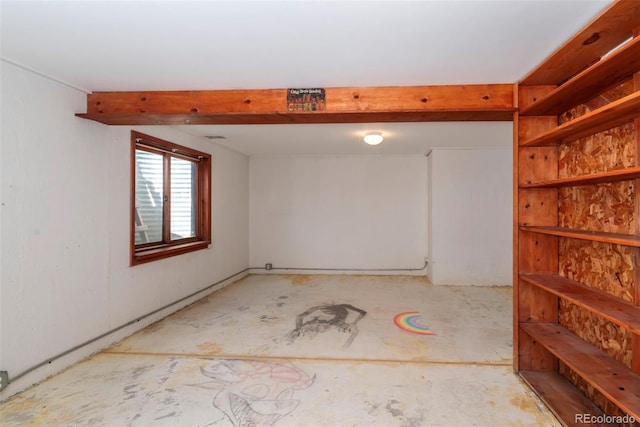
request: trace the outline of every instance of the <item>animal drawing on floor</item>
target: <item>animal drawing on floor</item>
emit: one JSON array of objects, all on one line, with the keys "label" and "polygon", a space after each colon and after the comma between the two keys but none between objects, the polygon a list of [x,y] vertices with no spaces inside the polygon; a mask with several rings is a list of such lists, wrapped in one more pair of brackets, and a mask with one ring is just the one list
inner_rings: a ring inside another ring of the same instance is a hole
[{"label": "animal drawing on floor", "polygon": [[289,343],[293,343],[297,339],[304,336],[313,338],[319,333],[334,329],[349,335],[342,347],[348,348],[357,336],[359,332],[357,324],[367,313],[363,310],[348,304],[330,304],[328,305],[321,305],[312,307],[300,314],[296,318],[296,327],[286,337]]},{"label": "animal drawing on floor", "polygon": [[230,360],[218,360],[212,363],[206,368],[201,368],[201,373],[212,380],[196,386],[218,391],[213,399],[213,406],[224,413],[224,417],[216,421],[210,425],[219,425],[227,420],[237,427],[260,426],[273,426],[282,418],[294,411],[301,401],[294,398],[295,391],[306,389],[314,383],[315,379],[289,362],[264,362],[248,360],[234,359]]}]

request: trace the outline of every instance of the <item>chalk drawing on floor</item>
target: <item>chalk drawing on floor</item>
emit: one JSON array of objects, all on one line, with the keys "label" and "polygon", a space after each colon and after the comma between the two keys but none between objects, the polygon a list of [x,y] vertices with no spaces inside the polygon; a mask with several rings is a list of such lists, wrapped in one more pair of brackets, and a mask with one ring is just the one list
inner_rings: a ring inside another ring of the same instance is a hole
[{"label": "chalk drawing on floor", "polygon": [[436,335],[427,325],[423,323],[424,319],[422,315],[418,312],[405,312],[396,315],[393,320],[396,325],[401,329],[408,332],[415,334],[424,335]]},{"label": "chalk drawing on floor", "polygon": [[276,424],[280,419],[293,412],[301,401],[294,396],[296,390],[303,390],[311,386],[315,380],[315,374],[312,378],[306,372],[289,362],[264,362],[251,360],[232,359],[228,360],[215,360],[206,367],[201,367],[202,374],[212,380],[193,385],[203,388],[216,391],[213,401],[213,406],[224,413],[225,418],[235,426],[271,426]]},{"label": "chalk drawing on floor", "polygon": [[348,304],[329,304],[324,305],[313,306],[296,317],[296,327],[288,334],[286,338],[289,343],[293,343],[297,339],[304,336],[310,338],[314,338],[317,334],[331,330],[336,330],[348,334],[348,338],[341,347],[348,348],[357,336],[359,332],[357,324],[368,312]]}]

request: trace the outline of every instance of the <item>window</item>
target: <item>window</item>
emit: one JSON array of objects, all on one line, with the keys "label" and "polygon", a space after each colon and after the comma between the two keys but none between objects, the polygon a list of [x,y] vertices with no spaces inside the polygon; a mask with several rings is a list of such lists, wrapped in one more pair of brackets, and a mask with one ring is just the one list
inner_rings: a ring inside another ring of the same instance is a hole
[{"label": "window", "polygon": [[131,213],[131,266],[205,248],[211,243],[211,155],[136,132],[131,133],[132,194]]}]

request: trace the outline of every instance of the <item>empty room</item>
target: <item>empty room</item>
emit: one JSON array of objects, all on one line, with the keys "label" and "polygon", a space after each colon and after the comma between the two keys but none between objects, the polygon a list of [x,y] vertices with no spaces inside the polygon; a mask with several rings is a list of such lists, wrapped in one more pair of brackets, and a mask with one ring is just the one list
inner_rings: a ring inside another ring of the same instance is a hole
[{"label": "empty room", "polygon": [[640,196],[640,0],[316,1],[0,1],[1,36],[0,235],[0,423],[4,426],[519,426],[640,425]]}]

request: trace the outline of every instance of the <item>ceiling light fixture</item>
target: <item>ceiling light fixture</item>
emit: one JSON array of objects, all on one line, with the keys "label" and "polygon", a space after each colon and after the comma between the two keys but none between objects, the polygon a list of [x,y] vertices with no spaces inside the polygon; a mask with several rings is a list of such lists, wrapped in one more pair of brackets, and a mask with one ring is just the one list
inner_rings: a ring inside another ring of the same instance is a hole
[{"label": "ceiling light fixture", "polygon": [[382,140],[384,139],[381,132],[367,132],[364,136],[364,142],[370,145],[377,145],[384,141]]}]

